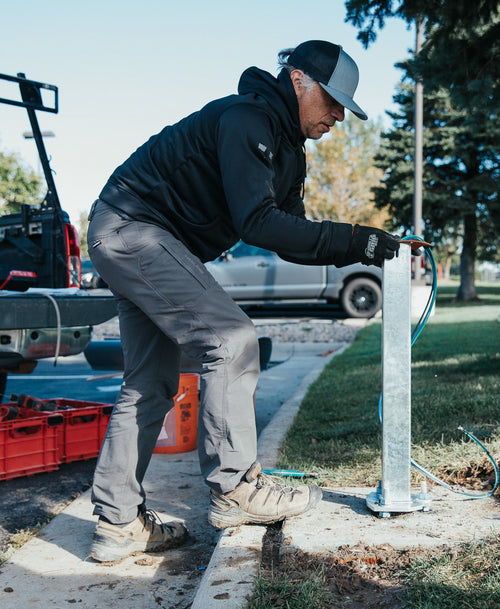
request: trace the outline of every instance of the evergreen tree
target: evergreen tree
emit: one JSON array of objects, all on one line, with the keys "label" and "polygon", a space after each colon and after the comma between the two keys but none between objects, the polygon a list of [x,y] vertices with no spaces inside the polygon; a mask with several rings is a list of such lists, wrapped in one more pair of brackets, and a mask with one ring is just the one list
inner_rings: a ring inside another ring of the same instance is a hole
[{"label": "evergreen tree", "polygon": [[[474,277],[474,262],[476,258],[483,260],[494,259],[500,245],[498,234],[495,230],[495,220],[500,211],[498,196],[499,165],[496,153],[500,130],[485,114],[482,121],[469,122],[467,111],[454,108],[448,90],[442,89],[426,94],[424,102],[424,122],[423,145],[424,169],[423,173],[425,238],[449,250],[449,245],[462,240],[461,267],[461,284],[458,299],[469,300],[475,298]],[[403,226],[409,230],[412,224],[413,190],[413,87],[402,84],[395,100],[401,108],[400,112],[391,114],[393,128],[383,135],[383,144],[375,163],[385,172],[381,187],[374,189],[377,207],[390,209],[394,229]]]},{"label": "evergreen tree", "polygon": [[[347,20],[361,28],[358,38],[367,46],[376,38],[376,30],[383,27],[386,18],[397,16],[407,21],[424,20],[426,28],[426,41],[418,57],[404,66],[412,79],[421,78],[424,83],[426,116],[424,134],[425,155],[423,212],[427,231],[440,241],[462,232],[461,282],[457,298],[463,301],[476,298],[474,283],[474,259],[498,259],[500,216],[498,195],[499,163],[498,97],[500,78],[500,14],[498,0],[478,0],[473,3],[463,0],[451,2],[427,0],[346,0]],[[399,158],[385,149],[386,162],[395,162],[384,180],[391,198],[401,204],[400,217],[408,217],[408,196],[413,188],[409,173],[412,162],[411,119],[408,106],[410,102],[408,95],[402,106],[402,115],[395,118],[395,134],[385,141],[399,147]],[[384,197],[378,190],[377,201],[381,205]],[[405,226],[411,226],[411,222],[406,220]]]}]

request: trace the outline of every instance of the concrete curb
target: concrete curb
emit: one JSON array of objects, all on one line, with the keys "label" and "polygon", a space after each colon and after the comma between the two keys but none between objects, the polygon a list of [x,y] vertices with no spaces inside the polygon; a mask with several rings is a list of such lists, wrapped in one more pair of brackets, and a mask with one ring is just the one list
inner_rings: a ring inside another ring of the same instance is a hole
[{"label": "concrete curb", "polygon": [[[242,607],[248,596],[252,595],[254,588],[254,579],[258,575],[261,556],[263,539],[266,532],[266,527],[253,525],[226,529],[222,532],[190,609],[236,609]],[[346,344],[335,352],[323,358],[318,358],[318,365],[305,377],[297,390],[281,407],[261,433],[258,442],[258,458],[264,469],[273,469],[276,465],[283,440],[298,411],[310,385],[318,378],[324,368],[334,356],[338,355],[350,345]]]},{"label": "concrete curb", "polygon": [[225,529],[220,537],[190,609],[234,609],[242,606],[247,597],[252,594],[254,587],[254,579],[258,574],[263,538],[266,532],[266,526],[244,526],[235,528]]}]

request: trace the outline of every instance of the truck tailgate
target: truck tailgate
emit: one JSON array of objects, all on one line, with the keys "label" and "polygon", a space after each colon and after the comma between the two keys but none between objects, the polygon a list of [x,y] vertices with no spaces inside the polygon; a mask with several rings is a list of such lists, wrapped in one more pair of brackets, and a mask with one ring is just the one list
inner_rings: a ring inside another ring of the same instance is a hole
[{"label": "truck tailgate", "polygon": [[[57,315],[53,301],[42,294],[15,293],[11,292],[0,294],[0,328],[6,330],[21,328],[57,328]],[[61,326],[66,327],[91,325],[95,326],[112,318],[117,314],[116,301],[112,295],[88,295],[74,294],[66,295],[52,293],[51,296],[56,302],[59,310]]]}]

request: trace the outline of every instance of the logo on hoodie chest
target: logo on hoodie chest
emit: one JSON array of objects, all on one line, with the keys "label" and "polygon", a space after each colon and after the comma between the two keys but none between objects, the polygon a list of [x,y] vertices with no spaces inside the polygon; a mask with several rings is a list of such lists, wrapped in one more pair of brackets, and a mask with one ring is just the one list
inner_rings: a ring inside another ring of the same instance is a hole
[{"label": "logo on hoodie chest", "polygon": [[272,162],[273,158],[273,154],[271,150],[264,144],[259,142],[258,147],[259,150],[265,158],[271,162]]}]

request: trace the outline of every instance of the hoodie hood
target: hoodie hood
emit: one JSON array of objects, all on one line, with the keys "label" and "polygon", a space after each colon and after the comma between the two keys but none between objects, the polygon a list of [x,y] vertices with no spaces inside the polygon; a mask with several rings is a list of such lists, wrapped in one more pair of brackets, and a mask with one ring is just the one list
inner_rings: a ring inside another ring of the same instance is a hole
[{"label": "hoodie hood", "polygon": [[243,72],[238,85],[238,94],[243,95],[261,96],[269,105],[276,116],[293,145],[303,144],[305,140],[300,129],[299,107],[294,87],[287,71],[283,68],[277,78],[267,72],[256,67],[251,67]]}]

